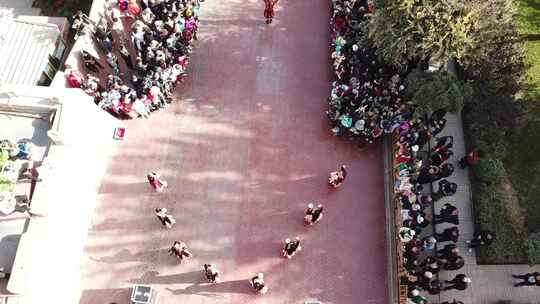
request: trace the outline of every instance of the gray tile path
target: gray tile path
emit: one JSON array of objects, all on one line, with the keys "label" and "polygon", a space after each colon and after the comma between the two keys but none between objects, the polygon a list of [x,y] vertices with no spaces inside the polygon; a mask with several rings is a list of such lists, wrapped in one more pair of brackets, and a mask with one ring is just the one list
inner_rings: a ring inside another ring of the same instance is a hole
[{"label": "gray tile path", "polygon": [[[454,196],[442,199],[435,203],[434,209],[438,213],[441,206],[448,202],[458,207],[460,211],[459,218],[460,239],[458,245],[467,264],[463,268],[457,271],[441,271],[439,279],[444,280],[451,279],[461,272],[471,277],[472,283],[466,291],[444,291],[438,296],[431,297],[432,303],[441,303],[445,301],[451,301],[455,298],[466,304],[501,304],[509,300],[513,304],[540,304],[540,287],[513,287],[514,283],[518,282],[510,276],[514,274],[523,274],[529,272],[540,271],[540,266],[531,267],[527,265],[477,265],[475,252],[469,253],[465,241],[471,238],[474,232],[473,210],[468,170],[459,169],[458,162],[465,152],[463,129],[460,115],[447,114],[447,124],[444,130],[438,136],[450,135],[454,137],[453,151],[454,155],[449,161],[453,163],[456,170],[448,180],[458,184],[458,191]],[[440,224],[435,228],[439,232],[453,225],[449,224]],[[439,245],[444,246],[444,242]]]}]

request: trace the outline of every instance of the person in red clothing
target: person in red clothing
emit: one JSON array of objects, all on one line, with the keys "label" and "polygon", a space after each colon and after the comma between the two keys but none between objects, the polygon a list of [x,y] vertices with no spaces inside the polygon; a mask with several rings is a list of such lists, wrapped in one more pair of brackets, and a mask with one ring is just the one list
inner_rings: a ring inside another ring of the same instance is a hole
[{"label": "person in red clothing", "polygon": [[271,24],[274,16],[274,5],[280,0],[264,0],[265,4],[264,16],[266,19],[266,24]]},{"label": "person in red clothing", "polygon": [[483,151],[479,149],[473,149],[473,150],[459,161],[460,167],[464,169],[465,168],[469,166],[473,166],[477,164],[480,160],[483,154]]}]

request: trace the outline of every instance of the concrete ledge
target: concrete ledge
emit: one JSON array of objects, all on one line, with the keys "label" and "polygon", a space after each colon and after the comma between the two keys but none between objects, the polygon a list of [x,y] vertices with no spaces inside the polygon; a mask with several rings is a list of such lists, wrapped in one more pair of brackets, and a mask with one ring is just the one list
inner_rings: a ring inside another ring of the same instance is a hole
[{"label": "concrete ledge", "polygon": [[388,299],[390,304],[399,304],[399,296],[397,272],[397,262],[395,236],[396,236],[395,225],[393,195],[393,156],[392,141],[391,137],[386,136],[383,140],[384,166],[385,204],[386,214],[386,228],[387,250],[387,259],[388,267],[387,271],[388,279]]}]

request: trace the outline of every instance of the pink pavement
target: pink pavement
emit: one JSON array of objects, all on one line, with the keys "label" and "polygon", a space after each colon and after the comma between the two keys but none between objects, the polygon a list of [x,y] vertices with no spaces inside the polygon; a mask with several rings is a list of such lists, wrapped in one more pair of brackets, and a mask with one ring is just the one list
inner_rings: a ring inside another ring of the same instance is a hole
[{"label": "pink pavement", "polygon": [[[127,122],[128,134],[100,189],[100,199],[93,218],[82,263],[81,303],[129,303],[130,287],[135,283],[150,284],[158,290],[158,304],[175,303],[265,303],[269,304],[300,303],[311,298],[328,304],[387,303],[387,255],[386,250],[382,147],[376,144],[362,151],[347,141],[331,136],[325,113],[331,80],[329,57],[329,1],[282,0],[277,4],[276,16],[271,26],[264,25],[264,1],[222,0],[206,0],[202,6],[201,28],[190,66],[190,75],[184,85],[179,86],[177,102],[168,109],[153,114],[149,120],[140,119]],[[322,221],[308,229],[303,226],[303,216],[308,202],[324,203],[325,211]],[[181,264],[166,252],[175,239],[186,242],[195,257]],[[281,257],[280,252],[283,238],[301,236],[303,250],[290,260]],[[328,173],[338,168],[341,163],[347,164],[349,175],[341,189],[330,189],[327,184]],[[216,263],[223,275],[221,284],[211,286],[203,280],[202,264]],[[163,193],[154,193],[145,178],[150,170],[157,170],[170,185]],[[269,291],[265,296],[254,295],[247,280],[259,272],[264,272]],[[169,231],[162,227],[152,211],[157,207],[167,207],[178,223]]]}]

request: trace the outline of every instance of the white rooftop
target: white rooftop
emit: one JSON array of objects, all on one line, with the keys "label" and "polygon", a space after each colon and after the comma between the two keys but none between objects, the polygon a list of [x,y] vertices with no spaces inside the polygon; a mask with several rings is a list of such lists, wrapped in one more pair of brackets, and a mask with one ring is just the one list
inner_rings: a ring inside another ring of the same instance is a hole
[{"label": "white rooftop", "polygon": [[0,85],[12,84],[17,85],[36,85],[38,82],[49,61],[49,56],[54,54],[56,47],[56,43],[61,35],[57,25],[12,19],[8,16],[0,16]]}]

